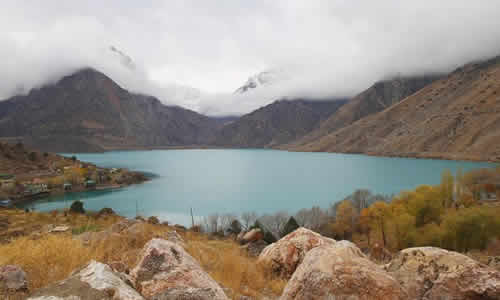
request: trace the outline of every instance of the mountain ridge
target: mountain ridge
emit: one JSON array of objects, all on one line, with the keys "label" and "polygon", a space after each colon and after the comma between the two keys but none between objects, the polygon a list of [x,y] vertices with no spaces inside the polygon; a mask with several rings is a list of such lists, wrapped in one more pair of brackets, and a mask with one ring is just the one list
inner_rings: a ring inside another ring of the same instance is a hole
[{"label": "mountain ridge", "polygon": [[500,135],[500,56],[480,62],[467,64],[427,86],[400,102],[382,111],[359,120],[350,125],[323,136],[312,142],[290,148],[289,150],[304,151],[317,151],[351,153],[360,153],[373,155],[476,160],[487,161],[500,161],[500,145],[497,141]]}]

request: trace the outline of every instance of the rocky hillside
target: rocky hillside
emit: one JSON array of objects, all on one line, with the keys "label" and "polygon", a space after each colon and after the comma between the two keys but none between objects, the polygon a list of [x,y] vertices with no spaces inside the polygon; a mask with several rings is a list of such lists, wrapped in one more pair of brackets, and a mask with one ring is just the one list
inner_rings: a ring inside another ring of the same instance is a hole
[{"label": "rocky hillside", "polygon": [[500,161],[500,145],[498,141],[500,134],[500,56],[486,61],[465,65],[441,79],[436,81],[396,104],[376,114],[364,118],[348,126],[321,137],[311,142],[294,148],[303,151],[324,151],[354,153],[362,153],[391,156],[431,157],[455,159],[491,160]]},{"label": "rocky hillside", "polygon": [[246,147],[251,148],[270,147],[288,143],[298,138],[303,136],[319,126],[320,122],[327,118],[347,102],[343,99],[338,99],[331,101],[286,100],[280,100],[252,112],[225,126],[218,132],[215,144],[218,146],[231,147]]},{"label": "rocky hillside", "polygon": [[24,141],[24,143],[45,151],[70,152],[97,151],[139,147],[204,145],[212,141],[217,125],[216,121],[192,111],[177,107],[163,105],[156,97],[134,94],[122,88],[105,75],[93,69],[85,69],[62,79],[55,84],[32,90],[28,95],[14,97],[0,103],[0,138],[5,138]]},{"label": "rocky hillside", "polygon": [[351,99],[321,124],[321,126],[309,134],[293,143],[295,146],[309,143],[340,128],[347,126],[364,117],[381,111],[387,108],[413,94],[422,88],[436,80],[439,76],[416,76],[414,77],[399,77],[388,80],[378,82],[358,95]]}]

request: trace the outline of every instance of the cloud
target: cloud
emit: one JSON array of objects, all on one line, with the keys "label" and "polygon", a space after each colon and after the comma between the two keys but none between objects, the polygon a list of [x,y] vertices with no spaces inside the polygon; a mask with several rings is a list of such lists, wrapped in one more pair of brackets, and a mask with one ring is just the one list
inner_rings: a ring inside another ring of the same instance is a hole
[{"label": "cloud", "polygon": [[[146,1],[117,0],[105,1],[18,1],[4,0],[0,5],[0,99],[55,80],[81,67],[90,66],[102,71],[129,90],[155,95],[167,104],[176,104],[210,114],[239,114],[248,112],[283,96],[338,97],[354,95],[378,80],[397,74],[407,75],[449,71],[467,62],[500,54],[500,2],[496,0],[468,1],[459,0],[421,1],[318,0],[314,1],[284,0],[240,0],[196,1],[192,0]],[[234,95],[233,91],[245,83],[249,76],[268,69],[285,69],[288,79],[243,95]],[[124,57],[132,58],[134,69],[124,63]],[[110,45],[119,51],[110,51]]]}]

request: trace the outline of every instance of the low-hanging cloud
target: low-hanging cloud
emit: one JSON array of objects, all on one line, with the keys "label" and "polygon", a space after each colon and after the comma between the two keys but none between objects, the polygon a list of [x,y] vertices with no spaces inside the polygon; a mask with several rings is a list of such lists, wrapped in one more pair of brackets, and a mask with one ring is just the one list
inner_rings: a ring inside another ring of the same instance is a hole
[{"label": "low-hanging cloud", "polygon": [[[212,115],[243,114],[282,97],[301,97],[324,98],[352,96],[378,80],[397,75],[411,75],[449,71],[465,63],[500,54],[500,2],[496,0],[469,1],[455,0],[407,2],[394,0],[378,1],[360,0],[356,1],[242,0],[199,1],[189,0],[155,1],[55,1],[15,1],[5,0],[0,5],[0,98],[5,98],[57,80],[61,77],[83,67],[93,67],[100,70],[131,91],[152,94],[168,104],[179,105]],[[241,95],[232,93],[250,76],[263,70],[286,70],[286,79]]]}]

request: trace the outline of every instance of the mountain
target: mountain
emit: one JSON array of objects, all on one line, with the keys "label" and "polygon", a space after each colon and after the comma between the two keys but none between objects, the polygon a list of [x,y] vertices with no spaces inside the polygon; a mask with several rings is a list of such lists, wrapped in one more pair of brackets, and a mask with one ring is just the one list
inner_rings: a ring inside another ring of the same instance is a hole
[{"label": "mountain", "polygon": [[325,119],[346,103],[346,99],[340,99],[333,101],[310,101],[301,99],[299,100],[280,100],[256,110],[226,125],[218,132],[215,143],[217,146],[230,147],[240,147],[251,148],[270,147],[290,142],[308,133],[319,125],[321,121]]},{"label": "mountain", "polygon": [[340,108],[326,120],[322,123],[320,127],[304,137],[294,142],[294,147],[310,143],[340,128],[347,126],[364,117],[383,110],[411,95],[439,78],[436,74],[432,76],[399,77],[378,82],[352,99]]},{"label": "mountain", "polygon": [[63,78],[55,84],[32,90],[28,95],[15,97],[0,102],[0,138],[18,140],[23,140],[25,144],[47,151],[66,152],[99,151],[113,149],[126,149],[152,147],[198,145],[208,145],[215,136],[217,122],[210,118],[180,107],[164,105],[154,97],[130,93],[105,75],[93,69],[84,69]]},{"label": "mountain", "polygon": [[274,70],[270,70],[261,72],[248,78],[247,82],[237,89],[234,93],[237,94],[242,94],[247,92],[261,87],[270,86],[276,83],[287,79],[287,76],[284,70],[280,69],[276,69]]},{"label": "mountain", "polygon": [[294,150],[307,151],[323,151],[372,154],[377,155],[445,158],[449,159],[500,160],[500,93],[500,56],[489,60],[466,65],[425,87],[414,94],[382,111],[359,120],[350,125],[323,136],[309,143],[295,147]]}]

